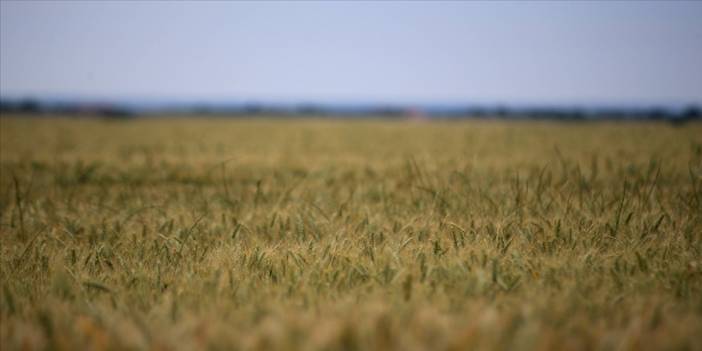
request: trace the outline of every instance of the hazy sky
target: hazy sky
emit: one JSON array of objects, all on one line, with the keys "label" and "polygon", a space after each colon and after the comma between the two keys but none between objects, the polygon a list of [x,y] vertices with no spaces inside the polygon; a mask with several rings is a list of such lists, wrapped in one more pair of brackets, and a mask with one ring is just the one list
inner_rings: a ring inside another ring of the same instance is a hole
[{"label": "hazy sky", "polygon": [[0,2],[0,93],[4,96],[59,96],[113,98],[148,98],[215,101],[224,99],[277,101],[376,102],[576,103],[702,103],[702,2],[380,2],[341,3],[333,2],[234,3],[98,1],[58,2]]}]

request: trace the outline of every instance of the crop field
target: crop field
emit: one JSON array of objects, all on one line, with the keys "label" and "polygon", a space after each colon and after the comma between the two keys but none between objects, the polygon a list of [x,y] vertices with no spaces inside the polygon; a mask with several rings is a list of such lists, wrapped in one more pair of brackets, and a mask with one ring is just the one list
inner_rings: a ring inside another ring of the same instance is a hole
[{"label": "crop field", "polygon": [[565,122],[326,120],[163,118],[159,119],[111,120],[4,116],[0,121],[0,349],[4,350],[433,350],[702,350],[702,125],[696,122],[682,126],[650,122]]}]

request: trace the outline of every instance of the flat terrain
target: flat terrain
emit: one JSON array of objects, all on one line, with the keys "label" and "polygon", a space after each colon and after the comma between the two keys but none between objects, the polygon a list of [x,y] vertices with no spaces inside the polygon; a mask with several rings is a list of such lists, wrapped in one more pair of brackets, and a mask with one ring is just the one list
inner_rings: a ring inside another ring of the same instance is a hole
[{"label": "flat terrain", "polygon": [[517,350],[613,350],[684,349],[702,350],[702,124],[675,127],[664,123],[577,123],[470,121],[455,122],[181,119],[115,121],[57,118],[5,118],[0,119],[0,341],[2,351],[20,349],[97,350],[120,349],[188,350],[196,349],[311,350],[428,350],[504,349]]}]

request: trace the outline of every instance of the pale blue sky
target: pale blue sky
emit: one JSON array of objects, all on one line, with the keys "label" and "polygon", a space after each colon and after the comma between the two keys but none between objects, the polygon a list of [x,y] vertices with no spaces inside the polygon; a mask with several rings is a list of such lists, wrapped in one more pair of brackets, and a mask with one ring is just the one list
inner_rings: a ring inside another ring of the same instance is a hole
[{"label": "pale blue sky", "polygon": [[4,96],[53,96],[221,101],[225,99],[270,101],[466,103],[552,103],[556,104],[623,103],[702,103],[702,2],[361,2],[357,3],[325,2],[242,3],[238,2],[58,2],[0,2],[0,93]]}]

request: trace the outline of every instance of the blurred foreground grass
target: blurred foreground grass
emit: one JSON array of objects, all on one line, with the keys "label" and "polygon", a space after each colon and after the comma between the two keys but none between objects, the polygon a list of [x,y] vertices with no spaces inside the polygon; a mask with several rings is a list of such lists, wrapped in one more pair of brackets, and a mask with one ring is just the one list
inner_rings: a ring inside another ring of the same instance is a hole
[{"label": "blurred foreground grass", "polygon": [[123,349],[189,350],[194,349],[316,350],[613,349],[702,349],[702,125],[679,127],[650,123],[461,122],[419,123],[383,121],[261,120],[214,120],[180,119],[118,121],[4,118],[0,119],[0,344],[3,350],[27,349],[92,350]]}]

